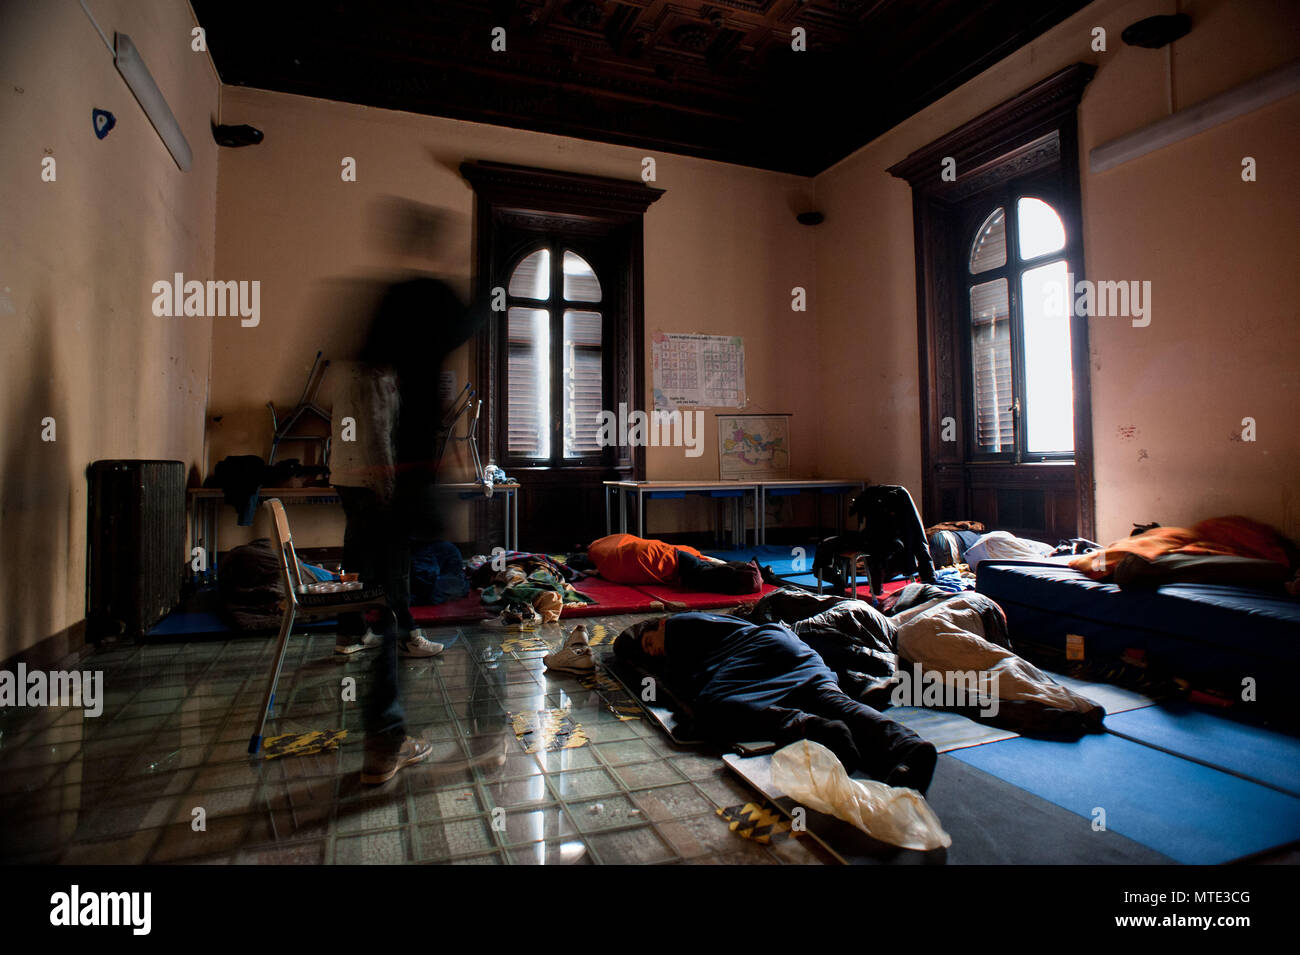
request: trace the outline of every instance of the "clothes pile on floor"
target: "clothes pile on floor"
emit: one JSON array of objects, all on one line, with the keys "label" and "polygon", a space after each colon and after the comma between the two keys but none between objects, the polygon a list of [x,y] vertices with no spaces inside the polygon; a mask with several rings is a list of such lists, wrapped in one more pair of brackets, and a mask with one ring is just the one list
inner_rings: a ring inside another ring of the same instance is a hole
[{"label": "clothes pile on floor", "polygon": [[[593,600],[577,591],[571,583],[583,574],[547,555],[523,552],[508,552],[490,557],[476,556],[469,561],[470,584],[482,588],[482,603],[492,609],[498,609],[512,617],[507,622],[528,625],[559,620],[565,605],[590,605]],[[534,620],[533,613],[540,619]]]}]

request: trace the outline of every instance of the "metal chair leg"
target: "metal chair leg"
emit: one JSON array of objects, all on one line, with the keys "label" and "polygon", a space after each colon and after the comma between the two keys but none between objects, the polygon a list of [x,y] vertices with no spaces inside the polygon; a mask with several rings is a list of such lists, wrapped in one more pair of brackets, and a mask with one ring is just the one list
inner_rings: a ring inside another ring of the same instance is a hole
[{"label": "metal chair leg", "polygon": [[288,641],[296,615],[296,608],[290,599],[290,605],[283,620],[277,647],[275,668],[270,682],[265,693],[257,730],[250,739],[248,750],[250,755],[256,755],[261,748],[265,726],[271,710],[287,647]]}]

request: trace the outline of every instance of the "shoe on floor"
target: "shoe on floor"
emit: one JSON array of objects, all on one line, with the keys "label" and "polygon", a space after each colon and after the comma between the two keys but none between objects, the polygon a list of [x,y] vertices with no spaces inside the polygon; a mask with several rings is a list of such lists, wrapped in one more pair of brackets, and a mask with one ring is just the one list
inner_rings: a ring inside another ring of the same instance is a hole
[{"label": "shoe on floor", "polygon": [[422,761],[429,756],[432,750],[432,744],[407,735],[399,749],[394,751],[390,748],[367,745],[363,767],[359,778],[363,784],[374,785],[388,781],[403,767]]},{"label": "shoe on floor", "polygon": [[542,658],[545,667],[549,670],[585,675],[594,672],[595,666],[594,656],[588,642],[587,632],[583,625],[579,625],[570,633],[561,649]]},{"label": "shoe on floor", "polygon": [[358,641],[354,639],[340,635],[336,643],[335,653],[348,655],[365,650],[377,649],[382,643],[382,636],[375,633],[368,628],[362,638]]},{"label": "shoe on floor", "polygon": [[419,630],[415,629],[410,632],[406,640],[401,644],[399,652],[402,657],[431,657],[442,653],[445,648],[443,644],[431,641]]}]

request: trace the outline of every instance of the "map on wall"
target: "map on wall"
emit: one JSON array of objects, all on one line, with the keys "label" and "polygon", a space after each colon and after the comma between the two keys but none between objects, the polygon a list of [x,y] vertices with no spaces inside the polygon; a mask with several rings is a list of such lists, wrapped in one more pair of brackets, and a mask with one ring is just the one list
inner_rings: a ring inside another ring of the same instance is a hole
[{"label": "map on wall", "polygon": [[655,332],[652,337],[654,409],[670,410],[683,406],[721,407],[742,408],[745,404],[744,347],[740,336],[717,336]]},{"label": "map on wall", "polygon": [[720,478],[726,480],[780,479],[790,477],[789,415],[718,415]]}]

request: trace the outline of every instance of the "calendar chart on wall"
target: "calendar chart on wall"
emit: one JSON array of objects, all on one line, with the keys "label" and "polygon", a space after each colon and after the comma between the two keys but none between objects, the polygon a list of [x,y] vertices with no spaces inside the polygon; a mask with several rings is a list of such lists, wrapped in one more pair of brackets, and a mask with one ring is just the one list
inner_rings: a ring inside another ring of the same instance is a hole
[{"label": "calendar chart on wall", "polygon": [[743,408],[745,403],[744,345],[742,337],[655,332],[652,339],[654,409],[667,410],[685,406]]}]

